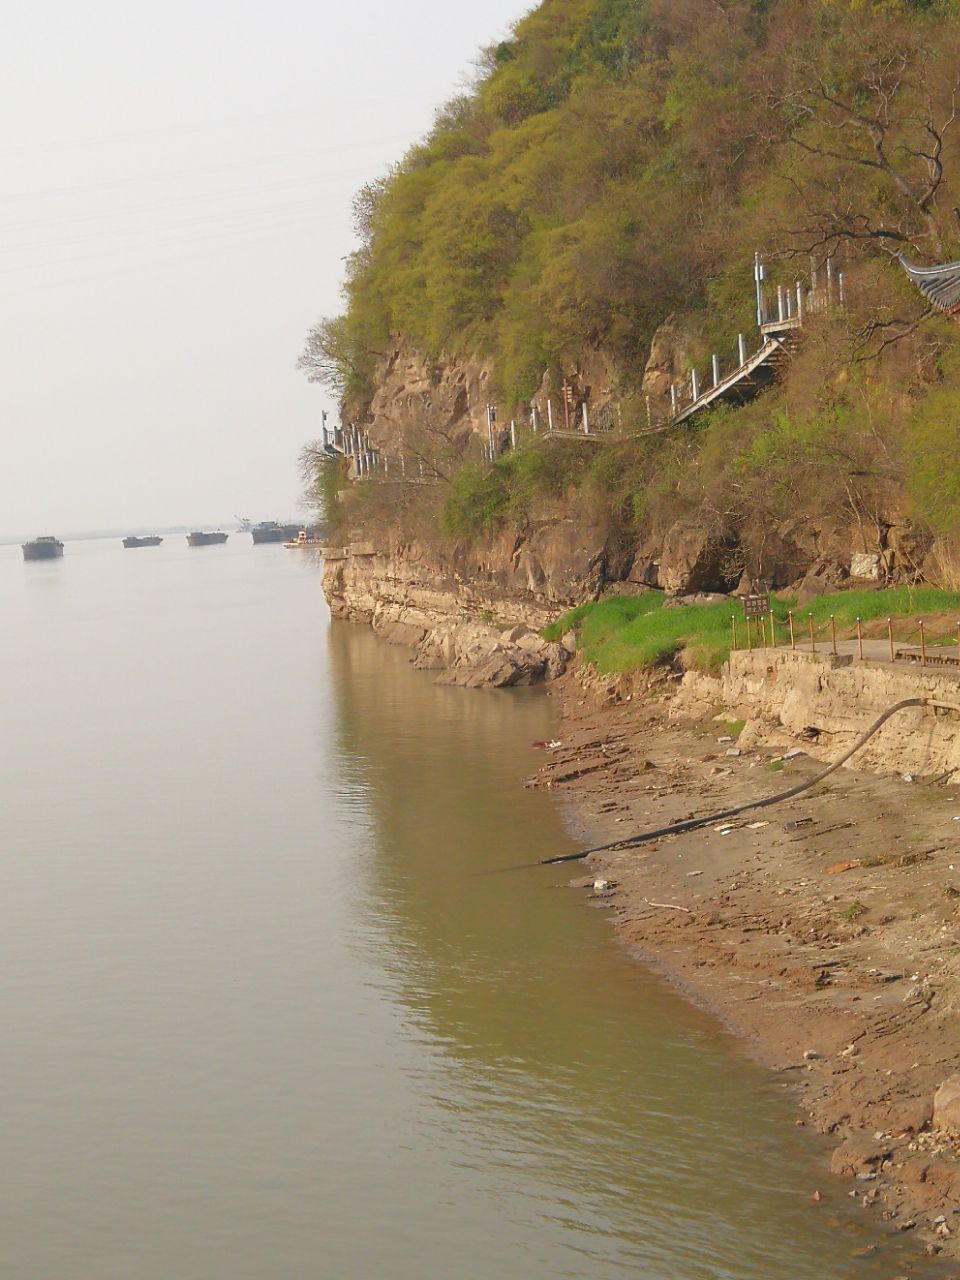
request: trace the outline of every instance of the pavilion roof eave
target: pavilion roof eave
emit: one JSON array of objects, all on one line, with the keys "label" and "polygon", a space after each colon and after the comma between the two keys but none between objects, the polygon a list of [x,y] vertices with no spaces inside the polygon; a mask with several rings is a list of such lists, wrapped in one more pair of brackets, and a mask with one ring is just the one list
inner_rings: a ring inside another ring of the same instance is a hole
[{"label": "pavilion roof eave", "polygon": [[898,258],[905,272],[924,296],[935,306],[948,313],[953,313],[960,305],[960,260],[927,267],[918,266],[908,261],[902,253]]}]

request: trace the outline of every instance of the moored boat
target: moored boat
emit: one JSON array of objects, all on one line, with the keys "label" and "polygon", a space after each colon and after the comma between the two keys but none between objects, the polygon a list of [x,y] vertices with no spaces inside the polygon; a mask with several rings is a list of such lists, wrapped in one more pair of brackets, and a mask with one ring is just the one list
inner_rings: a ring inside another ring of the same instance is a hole
[{"label": "moored boat", "polygon": [[281,542],[296,537],[301,526],[294,524],[283,524],[273,521],[266,521],[253,526],[250,531],[254,545]]},{"label": "moored boat", "polygon": [[300,528],[296,538],[290,540],[284,541],[284,547],[293,549],[298,548],[313,548],[321,545],[319,540],[308,534],[306,529]]},{"label": "moored boat", "polygon": [[124,548],[134,548],[156,546],[162,544],[163,538],[155,535],[143,536],[130,535],[122,539]]},{"label": "moored boat", "polygon": [[219,531],[212,532],[194,531],[187,535],[188,544],[192,547],[226,543],[229,534]]},{"label": "moored boat", "polygon": [[42,560],[58,558],[63,556],[64,544],[57,538],[46,534],[22,545],[23,556],[25,560]]}]

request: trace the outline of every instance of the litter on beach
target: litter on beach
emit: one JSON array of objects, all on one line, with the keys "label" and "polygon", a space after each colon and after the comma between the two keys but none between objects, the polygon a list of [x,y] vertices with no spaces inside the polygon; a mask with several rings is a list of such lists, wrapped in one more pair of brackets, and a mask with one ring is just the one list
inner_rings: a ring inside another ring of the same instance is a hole
[{"label": "litter on beach", "polygon": [[841,874],[857,868],[861,866],[860,860],[851,860],[847,859],[830,865],[823,869],[824,874]]},{"label": "litter on beach", "polygon": [[768,821],[759,821],[748,824],[748,829],[754,831],[763,829],[770,825]]}]

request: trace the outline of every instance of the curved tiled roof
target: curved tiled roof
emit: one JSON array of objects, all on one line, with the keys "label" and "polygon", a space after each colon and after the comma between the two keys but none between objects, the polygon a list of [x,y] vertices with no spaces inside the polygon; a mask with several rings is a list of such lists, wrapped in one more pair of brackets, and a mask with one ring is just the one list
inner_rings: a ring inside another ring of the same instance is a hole
[{"label": "curved tiled roof", "polygon": [[960,261],[925,267],[918,267],[911,263],[901,254],[898,259],[906,273],[916,286],[933,305],[946,312],[953,313],[960,305]]}]

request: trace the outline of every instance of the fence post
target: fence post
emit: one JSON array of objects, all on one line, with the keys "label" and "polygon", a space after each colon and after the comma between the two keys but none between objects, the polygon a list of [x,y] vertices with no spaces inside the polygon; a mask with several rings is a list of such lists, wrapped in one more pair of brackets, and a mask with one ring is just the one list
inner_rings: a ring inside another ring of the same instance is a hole
[{"label": "fence post", "polygon": [[796,288],[797,318],[802,324],[803,317],[802,294],[802,287],[800,281],[796,281]]},{"label": "fence post", "polygon": [[776,647],[775,620],[773,609],[771,608],[769,612],[771,639],[771,647]]},{"label": "fence post", "polygon": [[672,416],[676,416],[677,410],[677,397],[675,384],[671,384],[670,389],[671,411]]},{"label": "fence post", "polygon": [[857,625],[857,634],[859,658],[862,662],[863,658],[863,640],[862,633],[861,618],[857,617],[856,621]]},{"label": "fence post", "polygon": [[920,637],[921,659],[921,666],[925,666],[926,655],[925,642],[924,622],[921,618],[918,622]]},{"label": "fence post", "polygon": [[791,649],[795,651],[796,647],[794,624],[794,615],[792,610],[788,610],[788,615],[789,629],[790,633]]},{"label": "fence post", "polygon": [[830,615],[832,642],[832,652],[835,657],[837,655],[836,638],[836,628],[835,617],[834,615]]},{"label": "fence post", "polygon": [[892,621],[892,617],[888,617],[887,622],[890,657],[891,662],[895,661]]},{"label": "fence post", "polygon": [[720,380],[719,365],[719,360],[717,354],[712,354],[712,371],[713,387],[716,388],[719,384]]},{"label": "fence post", "polygon": [[511,420],[510,428],[511,432],[511,446],[514,451],[516,448],[516,424],[515,420]]},{"label": "fence post", "polygon": [[731,615],[732,631],[732,650],[737,651],[737,637],[736,614]]},{"label": "fence post", "polygon": [[808,613],[808,626],[812,653],[816,653],[816,646],[812,613]]},{"label": "fence post", "polygon": [[553,419],[552,400],[548,399],[547,403],[548,421],[548,430],[553,431]]},{"label": "fence post", "polygon": [[778,321],[782,322],[784,318],[784,293],[782,285],[777,285],[777,292]]},{"label": "fence post", "polygon": [[699,397],[698,383],[696,370],[694,367],[691,371],[691,385],[692,401],[695,402]]},{"label": "fence post", "polygon": [[738,335],[738,344],[739,366],[741,368],[746,364],[746,347],[744,335],[742,333]]},{"label": "fence post", "polygon": [[586,401],[583,401],[582,405],[583,419],[583,430],[585,434],[590,434],[588,414],[588,409]]}]

